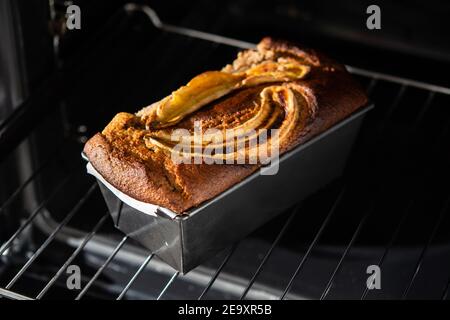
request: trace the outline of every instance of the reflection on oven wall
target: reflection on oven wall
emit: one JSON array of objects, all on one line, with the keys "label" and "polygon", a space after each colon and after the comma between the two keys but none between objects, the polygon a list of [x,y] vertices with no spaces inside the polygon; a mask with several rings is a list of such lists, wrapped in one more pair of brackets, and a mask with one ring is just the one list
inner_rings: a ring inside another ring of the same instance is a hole
[{"label": "reflection on oven wall", "polygon": [[[9,130],[8,119],[40,84],[47,75],[51,72],[53,57],[50,53],[50,39],[46,27],[47,8],[44,1],[38,1],[30,2],[5,0],[0,2],[0,115],[1,137],[5,136],[6,131]],[[6,200],[5,196],[17,189],[32,170],[32,161],[24,156],[29,148],[28,141],[23,141],[18,149],[4,161],[0,171],[0,178],[2,185],[0,192],[0,199]],[[0,218],[0,236],[4,236],[6,231],[17,226],[18,217],[26,214],[25,210],[18,200],[7,207],[3,206]],[[32,11],[24,10],[25,6]]]}]

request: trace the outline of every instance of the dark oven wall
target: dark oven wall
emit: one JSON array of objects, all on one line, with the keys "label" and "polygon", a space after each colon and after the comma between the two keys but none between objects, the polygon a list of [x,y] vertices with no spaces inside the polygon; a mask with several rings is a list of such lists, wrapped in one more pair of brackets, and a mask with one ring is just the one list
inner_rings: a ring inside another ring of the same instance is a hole
[{"label": "dark oven wall", "polygon": [[[213,2],[203,0],[191,1],[149,1],[135,1],[151,6],[165,22],[255,42],[267,35],[288,39],[325,51],[339,61],[372,70],[444,85],[450,81],[446,75],[449,70],[450,52],[445,18],[450,9],[450,3],[438,0],[424,1],[378,1],[374,3],[367,1],[297,1],[287,0],[272,2],[263,2],[252,0]],[[73,108],[91,110],[92,105],[101,110],[100,104],[108,104],[103,119],[108,119],[118,111],[114,106],[120,104],[122,109],[133,110],[150,102],[166,93],[153,90],[141,98],[118,92],[113,93],[107,89],[113,87],[107,81],[120,81],[129,76],[126,72],[132,69],[133,61],[128,61],[135,52],[142,55],[146,45],[157,41],[146,26],[148,22],[142,21],[142,27],[136,27],[131,33],[123,19],[124,13],[119,10],[127,0],[101,1],[76,0],[72,2],[80,6],[82,13],[82,30],[68,31],[60,38],[60,57],[66,65],[73,63],[87,71],[86,75],[91,78],[75,84],[84,83],[91,91],[96,91],[96,95],[74,87],[72,92],[77,92],[75,99],[89,96],[87,103],[78,101]],[[366,9],[372,3],[381,7],[381,30],[368,30],[365,25],[367,17]],[[56,11],[65,12],[64,1],[56,1]],[[90,76],[90,70],[97,70],[105,77],[97,79]],[[101,50],[110,46],[114,46],[114,52]],[[79,122],[76,118],[79,112],[75,112],[73,122]],[[95,101],[95,96],[102,96],[101,101]],[[159,59],[149,54],[148,59]],[[172,74],[173,70],[168,69],[166,74]],[[124,94],[121,98],[114,95]],[[105,124],[91,123],[96,126]],[[136,80],[140,75],[133,75]]]},{"label": "dark oven wall", "polygon": [[[450,11],[450,3],[442,0],[390,1],[300,1],[286,0],[270,2],[262,2],[253,0],[212,2],[203,0],[191,1],[135,1],[151,6],[164,22],[206,31],[252,42],[257,42],[266,35],[287,39],[322,50],[342,62],[367,69],[446,86],[450,85],[450,78],[446,76],[450,70],[450,46],[446,18]],[[83,16],[82,20],[83,26],[79,31],[65,33],[60,42],[60,55],[63,60],[68,62],[84,49],[92,52],[102,45],[97,33],[107,25],[111,26],[108,37],[115,36],[115,47],[118,57],[126,44],[120,40],[120,31],[125,26],[120,21],[120,8],[129,1],[124,0],[104,1],[90,1],[78,0],[73,2],[80,6]],[[373,3],[381,8],[381,30],[368,30],[366,26],[367,7]],[[144,38],[137,38],[137,42],[150,42],[154,40],[150,34],[146,34]],[[96,53],[97,59],[102,59],[102,54]],[[131,47],[127,51],[140,49]],[[59,10],[64,10],[64,6],[59,6]],[[120,74],[118,69],[115,74]]]},{"label": "dark oven wall", "polygon": [[[186,26],[245,40],[256,42],[263,36],[270,35],[296,41],[324,51],[342,62],[383,72],[449,86],[450,80],[446,75],[450,69],[450,43],[448,39],[449,31],[447,20],[450,13],[450,2],[444,0],[386,1],[352,1],[348,0],[338,1],[304,1],[286,0],[267,2],[252,0],[226,1],[212,6],[203,0],[202,10],[192,14],[197,16],[179,22]],[[381,30],[370,30],[366,28],[367,7],[374,4],[381,8]]]}]

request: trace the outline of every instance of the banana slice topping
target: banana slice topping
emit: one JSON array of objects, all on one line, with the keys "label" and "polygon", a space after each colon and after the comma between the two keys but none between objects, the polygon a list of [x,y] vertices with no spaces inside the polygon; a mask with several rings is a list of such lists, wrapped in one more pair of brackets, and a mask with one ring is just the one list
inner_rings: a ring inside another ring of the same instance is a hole
[{"label": "banana slice topping", "polygon": [[[277,144],[283,143],[295,127],[301,124],[301,109],[310,107],[312,111],[315,106],[309,106],[310,102],[302,86],[292,81],[304,78],[310,72],[310,66],[303,64],[299,60],[279,58],[275,61],[265,61],[251,66],[245,70],[240,70],[236,72],[210,71],[201,74],[195,77],[185,85],[163,99],[136,113],[145,124],[148,131],[144,139],[146,146],[151,149],[158,148],[166,152],[173,152],[176,144],[181,156],[186,157],[202,156],[211,159],[226,159],[237,157],[240,151],[235,148],[239,146],[245,146],[243,150],[245,158],[263,146],[249,142],[258,140],[262,129],[269,130],[277,123]],[[257,86],[267,84],[261,91],[258,98],[255,102],[256,106],[251,116],[245,121],[236,125],[232,128],[209,130],[202,134],[201,139],[195,136],[184,137],[181,141],[173,141],[173,126],[189,115],[206,105],[238,89]],[[266,142],[266,148],[274,143],[270,136]],[[214,152],[204,152],[207,148],[214,149]]]}]

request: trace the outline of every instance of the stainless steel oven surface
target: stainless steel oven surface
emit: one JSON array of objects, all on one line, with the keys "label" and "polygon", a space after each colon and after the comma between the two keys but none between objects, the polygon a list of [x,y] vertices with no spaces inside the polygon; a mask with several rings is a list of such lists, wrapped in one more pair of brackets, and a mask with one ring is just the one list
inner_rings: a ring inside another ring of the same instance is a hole
[{"label": "stainless steel oven surface", "polygon": [[[299,300],[307,299],[449,299],[450,271],[450,167],[450,82],[450,51],[442,25],[448,5],[440,1],[414,1],[408,7],[403,3],[382,2],[377,6],[381,11],[380,29],[369,27],[369,18],[375,11],[368,10],[369,2],[282,1],[268,5],[252,0],[226,2],[212,6],[206,1],[141,1],[134,3],[123,1],[18,1],[0,1],[0,217],[0,299],[187,299]],[[218,69],[233,59],[238,51],[251,46],[266,35],[299,42],[326,52],[341,61],[365,88],[375,106],[360,123],[341,173],[303,199],[300,188],[296,204],[267,214],[275,218],[184,274],[171,267],[153,252],[116,228],[96,180],[86,173],[86,162],[79,156],[87,139],[100,130],[117,112],[135,110],[165,96],[202,71]],[[76,27],[76,8],[81,10],[81,24]],[[433,15],[433,20],[421,21],[422,15]]]}]

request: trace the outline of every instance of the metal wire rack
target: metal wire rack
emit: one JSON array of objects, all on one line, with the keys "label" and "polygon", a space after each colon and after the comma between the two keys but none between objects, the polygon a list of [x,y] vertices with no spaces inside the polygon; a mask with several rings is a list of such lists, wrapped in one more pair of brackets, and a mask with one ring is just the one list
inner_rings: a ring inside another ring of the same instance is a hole
[{"label": "metal wire rack", "polygon": [[[449,186],[441,187],[440,183],[447,181],[450,173],[446,165],[449,159],[448,149],[450,112],[445,108],[450,100],[450,89],[348,66],[349,70],[364,83],[376,107],[364,127],[345,176],[336,188],[327,207],[316,224],[309,226],[309,241],[291,263],[292,267],[284,282],[266,296],[257,294],[269,290],[257,282],[267,268],[277,264],[274,255],[283,239],[296,237],[298,220],[303,216],[316,214],[315,209],[301,204],[282,216],[283,221],[270,244],[246,279],[240,282],[233,297],[243,299],[259,297],[296,299],[299,286],[306,285],[315,251],[329,230],[338,228],[336,222],[345,219],[344,240],[329,268],[317,272],[321,275],[315,286],[321,289],[310,294],[312,298],[324,299],[344,297],[361,298],[411,298],[423,295],[444,299],[448,298],[450,279],[450,251],[444,230],[449,222]],[[43,299],[61,279],[67,268],[80,256],[90,251],[90,245],[97,241],[99,230],[111,222],[107,213],[101,215],[89,232],[78,233],[77,241],[72,241],[70,256],[54,270],[53,275],[43,279],[43,286],[36,295],[25,294],[14,288],[35,263],[65,231],[70,220],[82,213],[84,205],[93,197],[98,197],[97,186],[89,186],[79,200],[60,222],[51,225],[44,241],[19,262],[20,266],[14,274],[10,275],[5,284],[0,283],[0,296],[12,299]],[[369,290],[367,286],[358,286],[354,291],[348,290],[354,282],[366,283],[365,263],[355,268],[351,255],[368,249],[367,240],[383,243],[368,260],[389,274],[400,248],[412,248],[411,259],[406,259],[407,268],[402,270],[402,279],[392,280],[396,285],[388,294],[378,291]],[[133,271],[126,274],[121,286],[114,290],[116,300],[127,298],[130,290],[139,283],[141,276],[155,263],[154,269],[167,275],[163,281],[146,286],[159,286],[152,295],[156,299],[165,299],[174,285],[188,277],[159,264],[153,253],[140,250],[141,260]],[[68,184],[79,176],[82,168],[76,168],[55,186],[51,195],[40,202],[31,213],[0,247],[0,266],[8,263],[16,242],[26,240],[27,230],[35,226],[37,220],[43,218],[47,204]],[[128,4],[126,11],[145,13],[155,26],[165,31],[238,48],[249,48],[254,44],[193,30],[163,24],[150,8]],[[109,238],[108,249],[92,276],[83,279],[83,285],[74,298],[81,299],[96,285],[100,285],[102,276],[119,254],[127,254],[130,239],[126,236],[117,241]],[[201,277],[203,286],[197,298],[203,300],[217,283],[242,243],[237,243],[227,250],[215,269],[201,276],[192,271],[193,276]],[[0,206],[0,215],[11,205],[54,159],[53,154],[27,178]],[[412,160],[410,166],[395,160],[396,148],[407,150],[407,155],[417,148],[428,155]],[[416,286],[435,273],[434,252],[438,247],[440,264],[439,277],[434,277],[425,291],[415,290]],[[403,121],[401,115],[407,109],[414,118]],[[377,228],[386,228],[384,236],[377,236]],[[391,211],[402,212],[389,219]],[[360,197],[356,210],[352,202]],[[358,212],[349,216],[344,215],[349,211]],[[234,282],[226,277],[221,282]],[[427,207],[431,201],[436,205]],[[358,270],[359,274],[348,276]],[[399,129],[401,136],[395,137]]]}]

